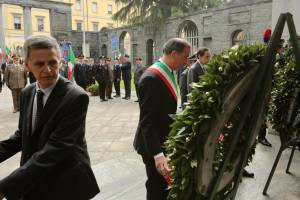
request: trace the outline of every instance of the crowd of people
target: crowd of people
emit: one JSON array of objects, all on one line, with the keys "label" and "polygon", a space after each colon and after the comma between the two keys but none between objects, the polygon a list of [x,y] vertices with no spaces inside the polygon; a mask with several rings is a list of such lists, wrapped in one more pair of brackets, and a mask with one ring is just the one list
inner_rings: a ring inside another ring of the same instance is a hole
[{"label": "crowd of people", "polygon": [[[125,95],[122,99],[129,100],[131,97],[132,65],[129,60],[129,55],[125,54],[122,56],[116,57],[112,62],[110,58],[102,55],[97,63],[92,59],[85,59],[81,54],[77,59],[77,61],[72,68],[68,62],[63,59],[60,62],[59,74],[63,77],[74,82],[85,90],[87,91],[89,86],[96,84],[98,87],[98,92],[101,102],[109,101],[107,100],[121,97],[121,81],[124,82]],[[6,84],[9,89],[11,90],[13,98],[13,103],[14,107],[13,112],[15,113],[20,110],[20,93],[22,89],[26,87],[27,83],[32,83],[36,82],[36,79],[32,73],[28,70],[23,61],[24,59],[14,54],[9,60],[1,64],[0,75],[0,92],[2,91],[2,87]],[[142,62],[142,58],[138,57],[135,60],[135,65],[133,73],[133,81],[136,91],[138,91],[138,82],[146,68]],[[115,95],[111,96],[114,88]]]}]

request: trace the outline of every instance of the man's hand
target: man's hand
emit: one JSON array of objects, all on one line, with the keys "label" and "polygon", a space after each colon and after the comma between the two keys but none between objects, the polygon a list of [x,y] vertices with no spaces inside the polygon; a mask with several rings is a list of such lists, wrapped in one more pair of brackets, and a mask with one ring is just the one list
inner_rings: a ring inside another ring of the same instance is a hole
[{"label": "man's hand", "polygon": [[2,194],[0,191],[0,200],[3,200],[4,198],[3,192]]},{"label": "man's hand", "polygon": [[169,175],[170,171],[171,171],[168,165],[166,157],[163,155],[161,156],[160,156],[156,158],[155,159],[155,165],[158,172],[160,174],[165,177]]}]

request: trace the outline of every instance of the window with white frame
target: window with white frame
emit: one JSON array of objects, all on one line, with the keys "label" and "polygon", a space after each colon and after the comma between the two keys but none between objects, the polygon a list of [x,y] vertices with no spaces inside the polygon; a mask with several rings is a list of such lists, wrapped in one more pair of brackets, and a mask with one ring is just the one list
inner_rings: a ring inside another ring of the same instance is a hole
[{"label": "window with white frame", "polygon": [[99,32],[99,23],[97,22],[93,22],[93,31],[97,32],[98,30]]},{"label": "window with white frame", "polygon": [[98,5],[97,2],[93,2],[92,5],[92,12],[96,13],[98,9]]},{"label": "window with white frame", "polygon": [[44,17],[37,17],[37,31],[40,32],[44,32]]},{"label": "window with white frame", "polygon": [[76,21],[76,30],[78,31],[82,31],[82,21]]},{"label": "window with white frame", "polygon": [[76,9],[79,10],[81,9],[81,0],[76,0],[75,6],[76,4]]},{"label": "window with white frame", "polygon": [[14,29],[17,30],[21,30],[21,16],[16,16],[18,15],[14,16],[13,15],[14,21]]},{"label": "window with white frame", "polygon": [[112,5],[110,4],[108,4],[108,14],[112,14],[113,12]]}]

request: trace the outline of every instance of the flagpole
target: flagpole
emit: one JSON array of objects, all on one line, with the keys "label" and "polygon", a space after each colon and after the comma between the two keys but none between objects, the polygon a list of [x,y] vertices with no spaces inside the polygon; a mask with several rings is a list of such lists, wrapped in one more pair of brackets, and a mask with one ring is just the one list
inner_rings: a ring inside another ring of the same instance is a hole
[{"label": "flagpole", "polygon": [[83,47],[82,53],[84,58],[85,58],[86,48],[85,43],[86,39],[85,34],[85,0],[82,1],[83,5],[83,42],[82,49]]}]

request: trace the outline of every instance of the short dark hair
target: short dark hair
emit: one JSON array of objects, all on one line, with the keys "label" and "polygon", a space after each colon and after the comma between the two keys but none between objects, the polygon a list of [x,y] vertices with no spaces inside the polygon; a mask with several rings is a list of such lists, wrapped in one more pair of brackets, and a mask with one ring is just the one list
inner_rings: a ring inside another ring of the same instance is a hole
[{"label": "short dark hair", "polygon": [[181,38],[171,38],[173,39],[169,39],[163,46],[163,53],[168,55],[172,53],[172,51],[176,51],[177,53],[181,53],[183,52],[185,48],[190,48],[191,46],[188,41],[185,40]]},{"label": "short dark hair", "polygon": [[205,47],[203,47],[199,49],[196,54],[198,58],[200,55],[200,57],[204,56],[205,52],[208,51],[209,51],[209,49]]},{"label": "short dark hair", "polygon": [[61,53],[59,45],[56,40],[56,39],[50,36],[38,35],[34,35],[36,36],[29,36],[26,40],[24,44],[24,49],[25,59],[28,59],[29,55],[31,49],[49,49],[53,48],[56,50],[58,58],[60,59],[61,57]]}]

